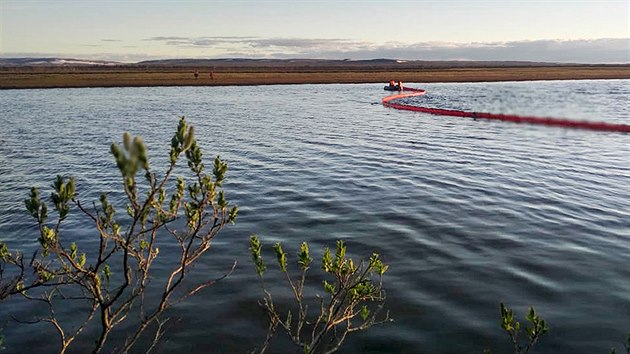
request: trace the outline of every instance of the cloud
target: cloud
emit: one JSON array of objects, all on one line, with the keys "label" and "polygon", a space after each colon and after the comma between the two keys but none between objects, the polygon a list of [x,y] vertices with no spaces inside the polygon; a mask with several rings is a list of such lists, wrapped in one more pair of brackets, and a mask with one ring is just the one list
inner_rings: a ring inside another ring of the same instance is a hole
[{"label": "cloud", "polygon": [[147,53],[131,53],[127,54],[113,53],[107,53],[91,54],[81,53],[59,52],[6,52],[4,53],[0,53],[0,58],[69,58],[88,61],[95,60],[115,61],[125,63],[135,63],[141,61],[153,59],[157,60],[160,59],[164,59],[164,56],[145,54]]},{"label": "cloud", "polygon": [[191,37],[169,36],[158,36],[144,39],[142,41],[151,41],[166,42],[167,44],[170,42],[181,43],[189,45],[198,45],[203,46],[204,42],[211,43],[242,43],[258,38],[258,37],[225,36],[199,37]]},{"label": "cloud", "polygon": [[271,38],[269,39],[259,39],[250,42],[251,46],[261,48],[269,47],[293,49],[298,50],[302,49],[311,50],[321,48],[328,48],[332,49],[351,46],[352,47],[363,44],[360,42],[343,39],[312,39],[290,38]]},{"label": "cloud", "polygon": [[[368,59],[383,58],[407,60],[430,60],[528,61],[566,63],[630,63],[630,38],[618,38],[562,40],[547,40],[457,43],[449,42],[429,42],[407,43],[397,42],[377,43],[339,38],[329,39],[244,37],[228,36],[204,37],[170,37],[165,36],[148,38],[144,40],[162,43],[159,54],[141,46],[117,44],[118,50],[111,49],[106,52],[96,44],[85,44],[83,53],[0,53],[0,57],[34,56],[43,57],[70,57],[92,59],[114,60],[132,62],[153,59],[186,58],[265,58],[290,59],[294,58],[335,59]],[[87,52],[91,48],[92,54]]]},{"label": "cloud", "polygon": [[186,40],[190,38],[186,37],[169,37],[159,36],[157,37],[153,37],[145,39],[143,40],[146,41],[162,41],[181,40]]},{"label": "cloud", "polygon": [[122,42],[121,40],[115,39],[101,39],[102,42]]},{"label": "cloud", "polygon": [[[454,46],[437,46],[429,48],[410,47],[403,51],[396,53],[402,57],[416,57],[421,56],[427,59],[444,59],[448,58],[466,60],[495,60],[510,61],[514,60],[568,63],[630,63],[629,53],[630,39],[597,39],[595,40],[544,40],[483,43],[473,43]],[[372,53],[363,53],[367,56]]]},{"label": "cloud", "polygon": [[477,60],[500,61],[532,61],[570,63],[630,63],[630,38],[595,39],[585,40],[548,40],[458,43],[446,42],[431,42],[403,43],[399,42],[377,43],[345,39],[271,38],[225,36],[215,37],[153,37],[144,40],[161,42],[165,45],[191,50],[198,49],[211,49],[220,53],[215,56],[236,57],[287,58],[368,59],[381,58],[416,60]]},{"label": "cloud", "polygon": [[244,48],[255,48],[259,49],[270,48],[285,50],[294,53],[311,52],[315,50],[325,49],[333,51],[337,48],[350,46],[354,47],[362,42],[344,39],[319,39],[297,38],[272,38],[216,36],[218,37],[155,37],[144,39],[144,41],[159,41],[168,46],[173,46],[195,48],[210,48],[218,46],[228,46]]}]

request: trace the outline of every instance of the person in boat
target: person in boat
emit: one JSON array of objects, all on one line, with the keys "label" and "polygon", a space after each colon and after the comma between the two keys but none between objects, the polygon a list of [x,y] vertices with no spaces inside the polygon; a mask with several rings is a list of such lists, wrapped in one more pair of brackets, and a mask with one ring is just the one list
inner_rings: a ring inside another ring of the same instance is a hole
[{"label": "person in boat", "polygon": [[402,81],[398,81],[398,89],[399,91],[403,91],[403,85]]},{"label": "person in boat", "polygon": [[394,80],[390,80],[389,85],[390,88],[394,88],[395,86],[395,82]]}]

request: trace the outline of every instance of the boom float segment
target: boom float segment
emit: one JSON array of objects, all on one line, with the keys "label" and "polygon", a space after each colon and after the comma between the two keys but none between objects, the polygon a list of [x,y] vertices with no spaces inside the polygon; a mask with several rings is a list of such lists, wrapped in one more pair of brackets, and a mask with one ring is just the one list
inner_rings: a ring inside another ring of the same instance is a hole
[{"label": "boom float segment", "polygon": [[404,93],[385,97],[382,101],[383,105],[390,108],[440,115],[460,117],[478,118],[494,120],[507,121],[518,123],[534,124],[560,127],[601,131],[630,133],[630,125],[588,121],[584,121],[543,117],[525,116],[479,112],[473,112],[457,110],[443,109],[409,105],[392,102],[399,99],[417,96],[421,96],[427,93],[425,90],[405,87],[403,91],[409,91],[412,93]]}]

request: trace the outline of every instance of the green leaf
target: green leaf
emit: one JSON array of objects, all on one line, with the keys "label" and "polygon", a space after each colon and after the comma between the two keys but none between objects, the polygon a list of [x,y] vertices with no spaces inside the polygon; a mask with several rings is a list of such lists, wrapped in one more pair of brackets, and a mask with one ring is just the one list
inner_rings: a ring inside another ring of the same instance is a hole
[{"label": "green leaf", "polygon": [[302,270],[305,271],[309,266],[312,261],[312,259],[309,255],[309,250],[307,242],[303,242],[300,247],[300,251],[298,254],[298,259],[299,257],[298,263]]},{"label": "green leaf", "polygon": [[362,308],[361,310],[361,314],[360,312],[361,317],[364,322],[366,321],[370,313],[370,312],[365,304]]},{"label": "green leaf", "polygon": [[124,132],[123,135],[123,145],[124,147],[128,152],[131,148],[131,134],[128,132]]},{"label": "green leaf", "polygon": [[48,251],[56,246],[57,240],[57,235],[54,230],[44,225],[41,230],[39,241],[42,247],[44,256],[48,255]]},{"label": "green leaf", "polygon": [[250,238],[250,249],[254,263],[255,264],[257,273],[261,279],[266,269],[266,267],[263,261],[261,254],[261,250],[262,246],[257,236],[253,234]]},{"label": "green leaf", "polygon": [[70,248],[70,256],[73,260],[76,259],[77,251],[77,246],[75,242],[72,242]]},{"label": "green leaf", "polygon": [[526,319],[531,322],[533,322],[536,320],[536,316],[535,311],[533,307],[529,307],[529,309],[526,315]]},{"label": "green leaf", "polygon": [[134,141],[135,152],[136,152],[139,166],[137,167],[142,167],[145,171],[149,171],[149,161],[148,159],[146,146],[141,137],[137,136],[138,137],[135,137],[133,143]]},{"label": "green leaf", "polygon": [[202,162],[202,153],[200,149],[194,140],[193,140],[190,147],[187,149],[185,153],[188,160],[188,165],[191,170],[192,171],[197,174],[201,174],[204,170],[204,166]]},{"label": "green leaf", "polygon": [[515,328],[513,315],[513,311],[506,306],[501,302],[500,304],[501,320],[501,325],[503,329],[505,329],[508,333],[514,330]]},{"label": "green leaf", "polygon": [[25,205],[31,216],[38,220],[38,223],[43,223],[47,217],[47,208],[46,204],[40,201],[40,196],[39,189],[33,186],[29,194],[29,198],[24,201]]},{"label": "green leaf", "polygon": [[335,293],[335,289],[334,285],[333,285],[329,283],[325,280],[324,279],[323,283],[325,291],[330,294],[334,294]]},{"label": "green leaf", "polygon": [[74,199],[75,195],[76,188],[75,181],[74,177],[70,177],[68,182],[66,186],[66,197],[68,201]]},{"label": "green leaf", "polygon": [[221,187],[226,173],[228,169],[228,164],[221,160],[219,155],[217,155],[214,161],[213,170],[213,175],[214,175],[217,186]]},{"label": "green leaf", "polygon": [[329,273],[333,272],[333,262],[331,256],[330,249],[326,246],[322,259],[322,267],[325,272]]},{"label": "green leaf", "polygon": [[129,203],[127,206],[127,214],[131,217],[133,218],[135,213],[131,205]]},{"label": "green leaf", "polygon": [[273,248],[276,254],[278,263],[280,267],[282,272],[286,272],[286,254],[283,250],[280,243],[276,242]]},{"label": "green leaf", "polygon": [[237,206],[233,206],[229,213],[228,222],[234,224],[236,220],[238,211],[238,207]]},{"label": "green leaf", "polygon": [[389,266],[384,264],[380,259],[378,254],[377,253],[373,253],[371,257],[370,256],[369,265],[370,271],[374,271],[380,276],[381,276],[388,270]]},{"label": "green leaf", "polygon": [[0,242],[0,259],[5,263],[9,261],[10,259],[11,254],[6,244],[2,242]]},{"label": "green leaf", "polygon": [[39,278],[43,283],[48,282],[54,278],[54,274],[45,269],[39,269],[37,272]]},{"label": "green leaf", "polygon": [[341,268],[345,261],[346,247],[343,241],[342,240],[338,240],[336,244],[336,248],[335,263],[334,265],[336,270],[342,269]]},{"label": "green leaf", "polygon": [[222,208],[226,208],[228,204],[225,198],[224,192],[222,189],[219,193],[218,205]]},{"label": "green leaf", "polygon": [[105,264],[105,265],[103,269],[103,273],[108,282],[109,281],[111,276],[111,272],[110,268],[108,264]]},{"label": "green leaf", "polygon": [[183,142],[183,147],[181,148],[185,151],[189,149],[195,141],[194,136],[194,126],[190,126],[186,135]]}]

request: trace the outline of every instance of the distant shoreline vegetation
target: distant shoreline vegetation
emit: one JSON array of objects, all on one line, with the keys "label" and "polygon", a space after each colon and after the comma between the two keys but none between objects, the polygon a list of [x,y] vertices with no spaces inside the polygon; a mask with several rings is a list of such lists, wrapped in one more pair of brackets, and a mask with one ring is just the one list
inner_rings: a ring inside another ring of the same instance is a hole
[{"label": "distant shoreline vegetation", "polygon": [[[450,82],[478,82],[556,80],[613,79],[630,79],[630,64],[581,65],[523,62],[486,62],[446,61],[442,62],[381,60],[357,61],[327,60],[186,60],[143,62],[135,64],[113,65],[72,65],[32,64],[31,59],[12,59],[0,59],[0,89],[70,88],[91,87],[198,86],[276,85],[281,84],[330,84],[383,83],[392,80],[415,83]],[[55,58],[48,58],[37,63],[54,62]],[[71,59],[65,59],[69,64]]]},{"label": "distant shoreline vegetation", "polygon": [[470,68],[507,67],[537,67],[560,66],[623,66],[630,67],[630,62],[624,63],[566,63],[519,60],[424,60],[378,59],[357,60],[345,59],[341,60],[331,59],[259,59],[237,58],[209,59],[168,59],[150,60],[135,62],[126,62],[56,57],[21,57],[17,58],[0,58],[0,68],[13,67],[123,67],[131,68],[160,67],[206,67],[229,68],[280,68],[295,67],[328,68],[334,67],[353,68],[387,67],[392,68]]}]

